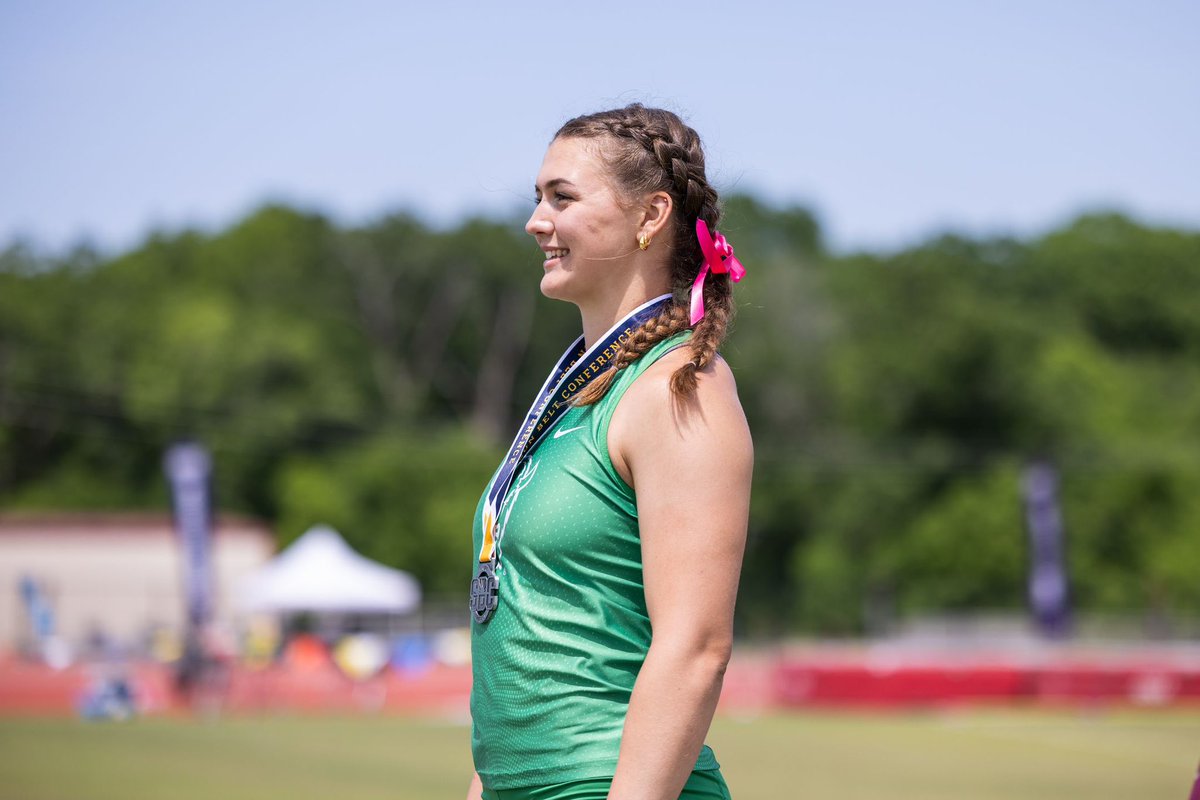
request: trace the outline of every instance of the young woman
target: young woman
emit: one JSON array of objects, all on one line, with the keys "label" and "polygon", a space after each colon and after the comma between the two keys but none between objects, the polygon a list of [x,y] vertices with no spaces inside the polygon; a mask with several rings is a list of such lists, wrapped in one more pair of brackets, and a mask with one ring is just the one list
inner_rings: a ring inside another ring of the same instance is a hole
[{"label": "young woman", "polygon": [[674,114],[637,105],[571,119],[554,136],[536,181],[536,207],[525,228],[545,253],[541,290],[546,296],[577,305],[584,334],[556,366],[480,504],[475,521],[471,605],[473,616],[473,750],[476,772],[469,798],[518,798],[729,798],[715,755],[704,743],[730,655],[734,604],[745,541],[752,466],[752,443],[729,366],[716,354],[733,313],[732,285],[744,271],[718,229],[717,195],[707,182],[700,138]]}]

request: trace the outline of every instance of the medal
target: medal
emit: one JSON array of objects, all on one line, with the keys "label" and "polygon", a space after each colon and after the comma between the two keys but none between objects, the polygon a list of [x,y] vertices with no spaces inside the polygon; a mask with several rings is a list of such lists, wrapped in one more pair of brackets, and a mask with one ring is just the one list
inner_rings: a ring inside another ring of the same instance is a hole
[{"label": "medal", "polygon": [[493,563],[489,561],[481,563],[475,578],[471,581],[469,605],[475,622],[480,623],[485,623],[490,619],[498,604],[498,589],[499,583]]},{"label": "medal", "polygon": [[585,348],[582,335],[567,348],[546,380],[530,408],[488,492],[483,511],[483,542],[474,576],[470,583],[469,604],[473,620],[480,624],[488,622],[498,606],[499,578],[496,573],[500,558],[500,542],[504,532],[498,514],[512,486],[517,467],[527,458],[560,417],[560,413],[591,380],[611,367],[610,362],[618,349],[632,334],[671,301],[671,294],[665,294],[644,303],[611,328],[589,348]]}]

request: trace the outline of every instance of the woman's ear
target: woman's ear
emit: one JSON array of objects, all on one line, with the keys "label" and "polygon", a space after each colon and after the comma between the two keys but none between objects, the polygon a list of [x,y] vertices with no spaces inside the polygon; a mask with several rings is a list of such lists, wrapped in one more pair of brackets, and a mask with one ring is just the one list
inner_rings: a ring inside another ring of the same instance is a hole
[{"label": "woman's ear", "polygon": [[647,195],[642,205],[641,221],[638,232],[651,240],[665,231],[673,208],[673,199],[669,193],[662,191],[657,191]]}]

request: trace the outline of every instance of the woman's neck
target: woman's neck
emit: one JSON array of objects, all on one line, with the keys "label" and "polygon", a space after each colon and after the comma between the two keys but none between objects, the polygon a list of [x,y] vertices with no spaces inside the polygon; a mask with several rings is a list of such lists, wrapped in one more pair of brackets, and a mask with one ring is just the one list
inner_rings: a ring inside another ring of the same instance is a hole
[{"label": "woman's neck", "polygon": [[637,308],[648,301],[671,291],[665,280],[659,285],[652,286],[640,281],[635,281],[626,287],[622,293],[604,298],[597,298],[594,302],[577,304],[580,310],[585,344],[589,348],[607,331]]}]

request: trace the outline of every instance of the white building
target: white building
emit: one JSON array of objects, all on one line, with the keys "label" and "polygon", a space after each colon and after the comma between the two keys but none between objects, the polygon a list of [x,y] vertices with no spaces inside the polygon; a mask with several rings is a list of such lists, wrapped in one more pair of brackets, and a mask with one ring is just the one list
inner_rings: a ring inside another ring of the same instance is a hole
[{"label": "white building", "polygon": [[[98,631],[111,640],[126,644],[139,642],[154,625],[182,631],[185,612],[181,547],[169,514],[116,513],[48,514],[0,514],[0,649],[11,649],[30,638],[31,627],[20,587],[24,576],[32,578],[43,592],[53,613],[55,634],[77,645]],[[272,532],[257,521],[221,515],[216,522],[211,554],[215,622],[231,624],[235,611],[233,593],[240,580],[266,563],[275,552]]]}]

